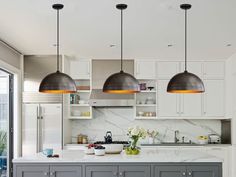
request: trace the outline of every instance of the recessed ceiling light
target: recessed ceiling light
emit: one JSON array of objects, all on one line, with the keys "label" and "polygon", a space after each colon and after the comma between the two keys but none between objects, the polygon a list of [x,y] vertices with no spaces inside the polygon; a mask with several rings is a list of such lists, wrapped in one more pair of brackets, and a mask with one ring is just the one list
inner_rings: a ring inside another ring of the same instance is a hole
[{"label": "recessed ceiling light", "polygon": [[169,44],[166,46],[171,47],[173,46],[173,44]]},{"label": "recessed ceiling light", "polygon": [[109,47],[112,47],[110,48],[117,46],[114,44],[110,44]]},{"label": "recessed ceiling light", "polygon": [[229,47],[233,45],[232,44],[228,44],[225,46]]}]

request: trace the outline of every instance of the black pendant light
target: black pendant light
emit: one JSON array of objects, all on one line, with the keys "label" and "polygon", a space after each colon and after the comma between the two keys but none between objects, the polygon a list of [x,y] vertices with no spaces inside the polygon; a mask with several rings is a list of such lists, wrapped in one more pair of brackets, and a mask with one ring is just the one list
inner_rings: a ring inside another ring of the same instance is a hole
[{"label": "black pendant light", "polygon": [[59,10],[60,10],[65,6],[61,4],[55,4],[51,7],[53,7],[53,9],[57,10],[57,71],[48,75],[41,81],[39,89],[39,92],[48,93],[53,93],[57,94],[66,93],[75,93],[76,91],[76,85],[73,79],[69,76],[59,71]]},{"label": "black pendant light", "polygon": [[179,6],[181,9],[185,10],[185,71],[181,73],[179,73],[172,77],[168,84],[167,88],[167,92],[174,93],[201,93],[205,91],[203,82],[202,81],[199,77],[192,73],[189,73],[187,70],[187,10],[191,8],[191,5],[189,4],[183,4]]},{"label": "black pendant light", "polygon": [[139,83],[134,76],[130,74],[123,71],[123,10],[127,8],[127,5],[125,4],[117,4],[116,7],[117,9],[121,10],[121,71],[112,75],[108,77],[103,86],[103,92],[107,93],[120,94],[129,94],[141,92],[140,91]]}]

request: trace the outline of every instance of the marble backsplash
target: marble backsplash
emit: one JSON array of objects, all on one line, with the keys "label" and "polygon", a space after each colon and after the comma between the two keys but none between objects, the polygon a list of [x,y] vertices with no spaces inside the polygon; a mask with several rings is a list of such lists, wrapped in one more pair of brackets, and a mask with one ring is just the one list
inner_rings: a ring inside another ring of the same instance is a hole
[{"label": "marble backsplash", "polygon": [[[196,142],[199,135],[206,135],[214,133],[221,135],[221,120],[159,120],[135,120],[134,117],[133,109],[129,108],[97,108],[93,110],[93,119],[89,120],[73,120],[72,125],[72,142],[76,142],[76,138],[78,134],[84,134],[88,136],[90,142],[104,140],[104,136],[107,131],[112,131],[113,136],[113,140],[128,140],[127,133],[127,129],[137,125],[146,129],[158,131],[159,134],[154,142],[174,142],[174,131],[179,129],[179,135],[180,139],[184,136],[186,141],[192,140],[190,141]],[[147,139],[142,141],[144,143],[148,141]]]}]

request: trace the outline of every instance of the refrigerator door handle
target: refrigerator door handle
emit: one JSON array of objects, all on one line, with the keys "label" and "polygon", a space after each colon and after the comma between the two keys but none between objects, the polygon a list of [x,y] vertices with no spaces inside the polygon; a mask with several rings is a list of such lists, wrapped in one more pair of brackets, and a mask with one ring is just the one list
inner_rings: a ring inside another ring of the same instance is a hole
[{"label": "refrigerator door handle", "polygon": [[40,130],[39,124],[40,118],[40,114],[39,116],[40,110],[39,112],[40,107],[38,105],[37,108],[37,127],[36,125],[37,129],[37,134],[36,147],[37,149],[36,150],[37,154],[40,150],[39,143],[40,145],[39,138],[39,134],[40,134],[39,130]]},{"label": "refrigerator door handle", "polygon": [[39,123],[39,134],[38,138],[39,142],[39,152],[41,152],[43,147],[42,144],[42,116],[43,118],[42,113],[42,108],[40,104],[39,107],[39,113],[40,113],[38,121]]}]

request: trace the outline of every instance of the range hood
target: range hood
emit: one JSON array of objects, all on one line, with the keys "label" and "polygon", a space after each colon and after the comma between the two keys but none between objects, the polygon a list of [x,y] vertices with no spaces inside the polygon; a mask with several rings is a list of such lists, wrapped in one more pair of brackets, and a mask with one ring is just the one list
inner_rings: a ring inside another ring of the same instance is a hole
[{"label": "range hood", "polygon": [[135,101],[134,100],[134,95],[132,94],[111,94],[105,93],[101,90],[103,89],[93,89],[90,98],[89,103],[91,106],[98,107],[127,107],[134,106]]},{"label": "range hood", "polygon": [[[134,98],[134,94],[116,94],[104,93],[102,90],[103,85],[105,81],[110,75],[119,71],[120,69],[120,61],[118,60],[92,60],[92,91],[90,97],[89,103],[91,106],[98,107],[127,107],[134,106],[135,102]],[[131,74],[134,74],[134,60],[124,60],[124,71]]]}]

